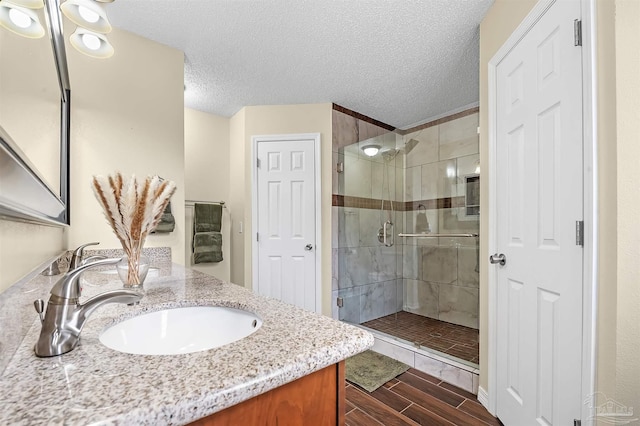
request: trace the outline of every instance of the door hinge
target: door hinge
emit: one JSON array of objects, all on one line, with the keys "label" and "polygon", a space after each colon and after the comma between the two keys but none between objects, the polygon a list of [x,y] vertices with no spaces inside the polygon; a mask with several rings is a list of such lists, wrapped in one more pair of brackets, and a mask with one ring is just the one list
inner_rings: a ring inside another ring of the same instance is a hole
[{"label": "door hinge", "polygon": [[259,168],[260,168],[260,160],[258,157],[256,160],[256,167]]},{"label": "door hinge", "polygon": [[256,241],[259,242],[259,233],[256,233]]},{"label": "door hinge", "polygon": [[582,221],[576,221],[576,245],[581,246],[585,245],[584,244],[584,222]]},{"label": "door hinge", "polygon": [[581,420],[577,419],[574,419],[574,426],[581,426]]},{"label": "door hinge", "polygon": [[337,297],[336,302],[338,307],[343,307],[344,305],[344,301],[342,297]]},{"label": "door hinge", "polygon": [[575,18],[574,23],[574,46],[582,46],[582,24],[581,20]]}]

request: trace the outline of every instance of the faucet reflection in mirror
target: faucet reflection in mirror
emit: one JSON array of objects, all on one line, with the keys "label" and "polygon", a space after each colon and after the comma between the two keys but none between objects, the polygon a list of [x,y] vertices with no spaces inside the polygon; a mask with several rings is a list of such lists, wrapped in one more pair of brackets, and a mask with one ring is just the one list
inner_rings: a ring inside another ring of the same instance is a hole
[{"label": "faucet reflection in mirror", "polygon": [[[101,3],[109,3],[114,0],[66,0],[59,8],[69,20],[78,26],[70,37],[70,43],[80,52],[89,56],[102,59],[111,57],[114,53],[114,49],[107,39],[105,34],[111,32],[112,28],[105,11]],[[44,8],[44,2],[47,1],[49,7],[58,7],[59,0],[0,0],[0,26],[22,36],[30,38],[39,38],[45,35],[45,31],[35,10]]]},{"label": "faucet reflection in mirror", "polygon": [[121,244],[126,256],[123,267],[120,267],[119,274],[122,278],[121,270],[126,269],[124,283],[126,287],[136,287],[141,286],[149,266],[148,260],[140,258],[146,236],[156,228],[160,221],[166,207],[176,189],[175,183],[156,176],[139,179],[134,175],[129,179],[124,179],[119,172],[106,177],[102,176],[94,176],[92,185],[96,197],[102,207],[107,220]]}]

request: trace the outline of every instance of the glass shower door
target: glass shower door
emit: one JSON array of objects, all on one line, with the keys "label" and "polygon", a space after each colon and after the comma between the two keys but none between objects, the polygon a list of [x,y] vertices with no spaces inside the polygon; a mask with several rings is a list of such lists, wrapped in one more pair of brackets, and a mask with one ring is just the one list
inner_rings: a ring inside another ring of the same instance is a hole
[{"label": "glass shower door", "polygon": [[390,132],[371,139],[344,147],[337,153],[339,202],[333,204],[334,226],[339,230],[334,241],[334,291],[342,304],[338,311],[338,319],[357,324],[362,324],[372,320],[389,316],[403,309],[402,281],[398,272],[402,251],[398,249],[398,234],[403,227],[403,215],[399,209],[397,176],[403,176],[397,167],[396,133]]}]

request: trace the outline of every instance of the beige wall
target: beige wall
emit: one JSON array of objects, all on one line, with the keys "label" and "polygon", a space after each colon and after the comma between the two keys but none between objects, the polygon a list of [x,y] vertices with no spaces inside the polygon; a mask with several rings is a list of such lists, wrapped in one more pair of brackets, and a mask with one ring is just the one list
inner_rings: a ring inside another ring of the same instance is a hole
[{"label": "beige wall", "polygon": [[61,253],[65,248],[62,228],[35,225],[5,220],[0,220],[0,293],[4,290],[47,260]]},{"label": "beige wall", "polygon": [[597,107],[598,125],[597,144],[598,166],[598,193],[599,237],[598,285],[597,362],[597,389],[614,399],[616,382],[616,344],[617,250],[617,187],[616,99],[615,2],[608,0],[597,0],[597,39],[596,43],[597,55],[597,91],[598,103]]},{"label": "beige wall", "polygon": [[[230,185],[230,170],[229,166],[230,150],[230,119],[188,108],[184,109],[184,132],[185,196],[186,200],[211,201],[228,201]],[[191,247],[192,237],[189,233],[192,231],[193,207],[185,205],[185,228],[187,232],[185,239],[185,264],[201,272],[215,276],[226,281],[230,280],[230,242],[228,233],[230,224],[229,208],[223,210],[223,261],[218,263],[191,264],[192,251]]]},{"label": "beige wall", "polygon": [[184,138],[183,52],[179,51],[115,28],[109,38],[115,49],[115,56],[106,60],[96,60],[81,54],[71,47],[67,47],[72,89],[71,167],[71,224],[68,243],[72,247],[90,241],[101,241],[99,248],[121,248],[119,243],[105,219],[91,189],[92,176],[98,174],[104,175],[118,171],[126,175],[134,174],[138,176],[157,175],[175,182],[178,188],[172,199],[172,210],[176,220],[176,228],[172,233],[149,235],[144,246],[170,246],[174,262],[183,264],[185,256],[184,237]]},{"label": "beige wall", "polygon": [[[480,157],[483,176],[481,180],[481,198],[482,212],[480,220],[480,236],[488,236],[488,220],[490,213],[489,208],[488,185],[489,181],[488,174],[488,80],[487,67],[490,60],[533,7],[537,0],[496,0],[482,22],[480,28],[480,116],[479,120],[480,128]],[[480,317],[479,321],[480,331],[480,379],[479,386],[488,391],[488,271],[486,262],[480,262]],[[488,250],[488,241],[487,237],[481,237],[480,252],[480,259],[487,259],[489,255]]]},{"label": "beige wall", "polygon": [[[330,299],[331,293],[331,185],[332,175],[331,160],[332,129],[331,124],[332,104],[313,104],[309,105],[261,106],[244,107],[231,121],[231,169],[238,173],[238,170],[243,170],[244,178],[236,180],[232,175],[232,186],[240,189],[240,184],[244,184],[244,201],[240,202],[235,196],[232,213],[235,221],[244,220],[243,257],[233,257],[232,280],[239,277],[239,266],[244,265],[243,284],[251,289],[252,263],[251,197],[251,168],[252,136],[278,134],[311,133],[319,132],[321,136],[321,193],[322,237],[321,241],[322,275],[322,312],[327,315],[331,315]],[[235,232],[233,254],[239,254],[240,236]],[[243,147],[236,146],[241,140]]]},{"label": "beige wall", "polygon": [[640,50],[637,44],[637,39],[640,28],[640,2],[636,0],[617,0],[615,14],[616,67],[617,155],[617,236],[617,320],[616,399],[627,406],[635,408],[636,418],[640,404],[640,363],[638,359],[640,342],[640,263],[638,257],[640,250],[640,228],[638,218],[640,207],[640,142]]},{"label": "beige wall", "polygon": [[227,200],[229,195],[230,171],[229,163],[230,147],[229,140],[230,119],[188,108],[184,108],[184,125],[185,131],[184,150],[185,172],[185,198],[189,200]]}]

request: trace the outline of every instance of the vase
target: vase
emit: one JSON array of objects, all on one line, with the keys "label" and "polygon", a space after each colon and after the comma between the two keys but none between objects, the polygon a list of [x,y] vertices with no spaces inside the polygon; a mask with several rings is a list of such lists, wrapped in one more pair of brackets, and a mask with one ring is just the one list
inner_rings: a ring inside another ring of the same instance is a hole
[{"label": "vase", "polygon": [[142,287],[150,265],[149,259],[145,256],[138,255],[138,256],[129,257],[125,255],[116,265],[117,272],[121,280],[126,288],[137,288]]}]

